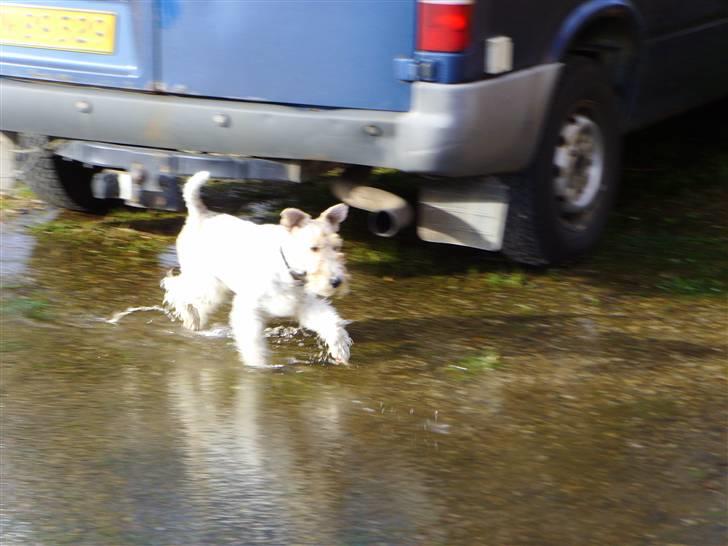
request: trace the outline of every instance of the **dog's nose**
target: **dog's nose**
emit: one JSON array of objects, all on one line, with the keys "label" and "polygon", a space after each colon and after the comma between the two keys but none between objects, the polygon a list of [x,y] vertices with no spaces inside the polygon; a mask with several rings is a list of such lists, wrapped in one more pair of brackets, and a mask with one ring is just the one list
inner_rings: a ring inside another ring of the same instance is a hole
[{"label": "dog's nose", "polygon": [[330,279],[330,283],[333,288],[335,288],[339,287],[342,283],[342,278],[340,277],[333,277]]}]

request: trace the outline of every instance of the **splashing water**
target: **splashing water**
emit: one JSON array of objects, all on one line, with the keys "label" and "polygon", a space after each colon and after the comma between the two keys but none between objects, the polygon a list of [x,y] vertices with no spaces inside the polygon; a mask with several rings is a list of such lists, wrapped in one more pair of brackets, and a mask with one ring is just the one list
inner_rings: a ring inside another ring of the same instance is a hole
[{"label": "splashing water", "polygon": [[293,326],[276,326],[272,327],[266,328],[264,332],[264,337],[272,340],[273,343],[278,344],[293,341],[296,337],[300,335],[305,338],[311,336],[311,334],[302,328]]},{"label": "splashing water", "polygon": [[123,311],[116,313],[110,318],[103,321],[110,324],[118,324],[121,319],[133,313],[140,312],[159,311],[166,315],[170,320],[174,320],[174,317],[168,310],[161,306],[156,305],[154,306],[148,306],[130,307]]},{"label": "splashing water", "polygon": [[208,329],[195,332],[194,333],[203,337],[214,338],[232,338],[232,329],[228,326],[215,326]]},{"label": "splashing water", "polygon": [[[308,338],[315,337],[316,345],[316,351],[304,359],[293,358],[287,363],[292,364],[319,364],[331,362],[328,352],[323,342],[311,332],[299,326],[287,326],[279,325],[266,328],[263,334],[273,345],[282,345],[289,344],[298,340],[298,347],[304,347]],[[117,312],[108,319],[102,319],[106,323],[116,325],[124,318],[134,313],[153,311],[163,313],[170,321],[175,322],[176,318],[167,308],[157,305],[152,306],[144,306],[130,307],[123,311]],[[227,338],[232,339],[233,335],[232,330],[229,326],[219,325],[193,333],[197,335],[208,338],[222,339]]]}]

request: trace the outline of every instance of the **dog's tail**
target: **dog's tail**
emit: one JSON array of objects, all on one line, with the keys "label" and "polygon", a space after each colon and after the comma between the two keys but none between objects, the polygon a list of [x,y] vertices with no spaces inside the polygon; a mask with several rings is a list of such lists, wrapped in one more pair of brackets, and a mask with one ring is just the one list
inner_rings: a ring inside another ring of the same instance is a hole
[{"label": "dog's tail", "polygon": [[193,175],[185,184],[183,190],[183,196],[188,212],[189,217],[197,217],[202,216],[209,211],[203,202],[200,196],[200,189],[208,180],[211,174],[207,171],[200,171]]}]

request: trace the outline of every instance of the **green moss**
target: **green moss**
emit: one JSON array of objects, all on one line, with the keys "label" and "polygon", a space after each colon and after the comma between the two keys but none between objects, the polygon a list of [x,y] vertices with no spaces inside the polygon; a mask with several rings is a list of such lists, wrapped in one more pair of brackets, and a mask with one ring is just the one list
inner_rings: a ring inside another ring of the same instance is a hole
[{"label": "green moss", "polygon": [[347,259],[350,263],[359,264],[392,264],[400,261],[401,258],[393,247],[387,248],[386,244],[379,248],[373,248],[361,245],[357,245],[347,248]]},{"label": "green moss", "polygon": [[510,272],[512,273],[504,272],[495,272],[487,274],[486,279],[488,284],[495,287],[502,287],[515,288],[525,286],[527,282],[527,276],[522,272]]},{"label": "green moss", "polygon": [[49,302],[45,300],[31,297],[19,297],[4,301],[1,305],[3,314],[11,314],[21,315],[30,319],[46,321],[51,319],[52,315],[49,310]]},{"label": "green moss", "polygon": [[726,292],[726,282],[715,278],[699,277],[690,278],[678,276],[674,276],[659,282],[654,285],[659,289],[671,294],[684,295],[711,295],[709,294],[724,295]]},{"label": "green moss", "polygon": [[145,259],[156,258],[157,254],[169,244],[170,239],[166,237],[141,231],[128,226],[124,216],[116,216],[112,215],[103,219],[74,218],[62,217],[58,219],[31,227],[30,230],[35,236],[66,244],[74,247],[82,252],[97,253],[106,253],[111,256],[123,256],[128,259]]},{"label": "green moss", "polygon": [[16,198],[26,200],[31,200],[37,198],[35,194],[27,185],[23,184],[18,184],[16,188],[14,189],[13,193]]},{"label": "green moss", "polygon": [[501,368],[503,364],[500,356],[498,352],[492,349],[488,349],[483,352],[466,357],[460,360],[455,364],[450,366],[451,369],[467,372],[478,372],[495,370]]},{"label": "green moss", "polygon": [[12,190],[12,193],[6,194],[0,194],[0,211],[12,211],[29,207],[35,199],[35,196],[30,189],[25,186],[21,186]]},{"label": "green moss", "polygon": [[0,337],[0,353],[9,353],[21,351],[27,349],[30,345],[22,341],[16,340],[8,340]]},{"label": "green moss", "polygon": [[130,225],[142,221],[161,221],[166,219],[184,217],[182,213],[171,212],[129,208],[120,208],[112,211],[100,221],[104,224],[126,224]]}]

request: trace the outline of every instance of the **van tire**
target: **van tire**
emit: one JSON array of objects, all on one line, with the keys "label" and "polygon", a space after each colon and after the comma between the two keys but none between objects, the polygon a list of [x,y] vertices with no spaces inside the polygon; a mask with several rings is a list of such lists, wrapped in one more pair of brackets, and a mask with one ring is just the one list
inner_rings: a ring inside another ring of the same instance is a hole
[{"label": "van tire", "polygon": [[[18,138],[18,147],[16,161],[19,172],[19,180],[25,182],[38,198],[51,205],[66,209],[98,214],[108,212],[110,201],[95,198],[92,193],[91,183],[93,177],[100,169],[86,166],[76,161],[65,159],[53,152],[53,147],[46,136],[21,134]],[[57,145],[58,141],[51,143]]]},{"label": "van tire", "polygon": [[608,216],[616,196],[620,172],[621,141],[618,102],[612,87],[599,63],[588,58],[574,57],[567,62],[554,95],[536,154],[530,166],[521,173],[504,177],[511,193],[502,252],[514,261],[530,265],[554,265],[580,257],[592,249],[604,233]]}]

